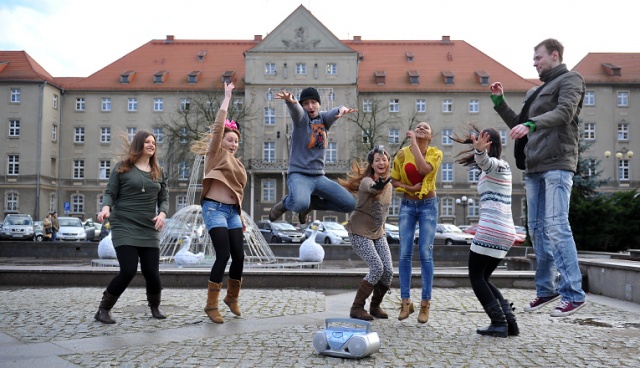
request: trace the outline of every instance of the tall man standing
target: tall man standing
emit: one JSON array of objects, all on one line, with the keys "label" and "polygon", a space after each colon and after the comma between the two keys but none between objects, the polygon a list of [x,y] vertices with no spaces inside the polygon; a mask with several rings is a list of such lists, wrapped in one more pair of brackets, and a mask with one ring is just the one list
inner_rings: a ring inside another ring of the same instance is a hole
[{"label": "tall man standing", "polygon": [[[537,297],[524,307],[524,311],[535,311],[561,296],[560,304],[550,313],[553,318],[571,315],[586,305],[585,296],[581,283],[582,277],[579,267],[576,248],[568,218],[573,177],[577,169],[579,132],[578,119],[585,92],[585,81],[579,73],[568,71],[566,65],[562,63],[564,46],[556,39],[546,39],[534,48],[534,66],[543,85],[527,92],[523,109],[517,115],[504,98],[504,89],[499,81],[490,86],[495,109],[507,125],[511,128],[510,135],[514,140],[528,135],[528,142],[525,147],[525,184],[528,212],[528,227],[537,261],[537,268],[535,278]],[[556,281],[559,270],[560,280]]]}]

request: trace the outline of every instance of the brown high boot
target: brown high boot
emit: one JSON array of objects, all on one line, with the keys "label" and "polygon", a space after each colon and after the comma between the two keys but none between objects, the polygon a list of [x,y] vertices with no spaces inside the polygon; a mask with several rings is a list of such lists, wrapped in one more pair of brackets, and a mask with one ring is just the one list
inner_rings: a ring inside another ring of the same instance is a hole
[{"label": "brown high boot", "polygon": [[97,312],[94,317],[98,321],[105,324],[114,324],[117,322],[110,316],[110,311],[117,301],[120,296],[115,296],[110,294],[105,290]]},{"label": "brown high boot", "polygon": [[228,305],[232,313],[237,316],[241,316],[241,312],[238,305],[238,299],[239,293],[241,288],[242,280],[235,280],[228,278],[228,286],[227,293],[224,299],[224,303]]},{"label": "brown high boot", "polygon": [[384,285],[379,280],[374,286],[373,292],[370,305],[370,314],[374,317],[378,318],[387,319],[388,315],[384,310],[379,307],[385,295],[389,289],[389,286]]},{"label": "brown high boot", "polygon": [[373,286],[367,280],[362,280],[357,291],[354,301],[350,310],[350,317],[353,318],[369,321],[375,319],[364,309],[366,301],[373,291]]},{"label": "brown high boot", "polygon": [[220,324],[224,322],[218,308],[218,300],[219,294],[223,283],[216,283],[209,281],[208,284],[208,294],[206,306],[204,310],[212,322]]},{"label": "brown high boot", "polygon": [[164,313],[159,307],[161,300],[161,293],[157,293],[159,294],[153,295],[147,294],[148,306],[150,307],[151,313],[153,318],[160,319],[164,319],[167,317]]},{"label": "brown high boot", "polygon": [[430,301],[428,300],[422,300],[420,309],[418,317],[418,322],[421,323],[425,323],[427,322],[429,318],[430,306]]}]

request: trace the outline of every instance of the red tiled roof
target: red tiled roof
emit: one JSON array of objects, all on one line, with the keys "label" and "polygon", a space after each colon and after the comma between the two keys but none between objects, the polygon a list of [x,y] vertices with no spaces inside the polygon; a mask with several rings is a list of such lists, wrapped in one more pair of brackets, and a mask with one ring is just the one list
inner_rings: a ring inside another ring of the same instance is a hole
[{"label": "red tiled roof", "polygon": [[24,51],[0,51],[0,81],[33,82],[41,82],[46,81],[51,84],[58,85],[53,77],[41,66]]},{"label": "red tiled roof", "polygon": [[[584,77],[586,84],[593,84],[604,83],[608,84],[615,83],[640,83],[640,53],[588,53],[572,70],[579,72]],[[619,67],[620,76],[616,76],[612,75],[603,64],[609,64],[609,69],[612,67]]]},{"label": "red tiled roof", "polygon": [[[488,92],[488,86],[479,84],[479,76],[489,75],[489,83],[499,81],[511,91],[526,91],[540,83],[534,83],[521,77],[474,47],[464,41],[452,40],[446,37],[439,41],[363,41],[359,36],[351,41],[343,41],[346,45],[358,52],[362,60],[359,64],[359,73],[358,87],[361,92],[409,91],[414,92]],[[376,83],[375,72],[385,71],[386,75],[384,86]],[[409,71],[419,73],[419,84],[410,84]],[[454,84],[444,84],[444,75],[454,75]],[[413,61],[408,60],[411,55]]]}]

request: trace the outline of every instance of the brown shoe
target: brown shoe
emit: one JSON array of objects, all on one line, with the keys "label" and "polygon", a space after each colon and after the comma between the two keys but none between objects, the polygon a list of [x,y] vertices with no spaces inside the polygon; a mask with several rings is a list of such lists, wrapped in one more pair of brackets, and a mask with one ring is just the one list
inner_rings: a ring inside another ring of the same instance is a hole
[{"label": "brown shoe", "polygon": [[223,283],[216,283],[209,281],[208,284],[208,295],[206,305],[204,310],[212,322],[219,324],[224,323],[223,319],[218,308],[218,300],[219,294]]},{"label": "brown shoe", "polygon": [[277,204],[272,207],[269,213],[269,219],[272,223],[273,222],[280,218],[287,211],[285,207],[284,208],[283,200],[280,200]]},{"label": "brown shoe", "polygon": [[298,217],[300,224],[305,224],[307,221],[309,213],[313,210],[310,208],[308,208],[308,209],[298,214]]},{"label": "brown shoe", "polygon": [[424,299],[421,303],[420,311],[418,317],[418,322],[421,323],[425,323],[428,321],[429,317],[430,305],[430,301]]},{"label": "brown shoe", "polygon": [[352,318],[369,321],[374,319],[365,309],[365,304],[367,299],[373,291],[373,287],[370,283],[365,280],[362,280],[359,285],[354,301],[350,310],[350,317]]},{"label": "brown shoe", "polygon": [[414,313],[414,307],[413,302],[409,301],[410,302],[403,302],[401,306],[400,311],[398,318],[398,320],[403,320],[409,317],[410,314]]},{"label": "brown shoe", "polygon": [[230,279],[229,277],[228,282],[228,286],[227,293],[223,301],[223,302],[229,306],[231,312],[237,316],[241,316],[241,312],[238,303],[239,292],[240,292],[242,281],[238,280]]}]

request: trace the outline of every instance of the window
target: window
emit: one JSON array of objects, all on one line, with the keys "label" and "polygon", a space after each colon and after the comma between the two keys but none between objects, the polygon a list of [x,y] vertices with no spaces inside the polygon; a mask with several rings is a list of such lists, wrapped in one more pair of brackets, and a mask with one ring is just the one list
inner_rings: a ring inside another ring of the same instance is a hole
[{"label": "window", "polygon": [[264,110],[264,124],[267,125],[275,125],[275,109],[272,107],[265,107]]},{"label": "window", "polygon": [[5,208],[10,211],[18,211],[19,197],[19,193],[10,191],[5,193]]},{"label": "window", "polygon": [[620,107],[628,107],[629,102],[628,97],[629,97],[629,93],[628,92],[620,91],[617,94],[617,106]]},{"label": "window", "polygon": [[153,130],[153,135],[155,136],[156,140],[156,144],[159,144],[163,143],[164,137],[163,127],[154,127]]},{"label": "window", "polygon": [[56,142],[57,140],[57,126],[56,124],[52,124],[51,137],[52,142]]},{"label": "window", "polygon": [[20,135],[20,120],[9,120],[9,128],[8,137],[11,138],[18,138]]},{"label": "window", "polygon": [[97,209],[100,210],[101,210],[103,206],[104,194],[99,194],[96,199]]},{"label": "window", "polygon": [[7,175],[11,175],[16,176],[14,175],[19,175],[19,155],[10,155],[8,156],[7,165]]},{"label": "window", "polygon": [[369,144],[370,140],[370,130],[368,129],[361,131],[362,137],[362,143],[365,144]]},{"label": "window", "polygon": [[274,101],[274,94],[272,90],[271,89],[266,93],[265,97],[266,101]]},{"label": "window", "polygon": [[296,66],[296,74],[299,75],[305,75],[307,74],[307,70],[306,65],[305,63],[297,63]]},{"label": "window", "polygon": [[480,178],[481,170],[477,168],[473,168],[475,169],[469,169],[468,174],[468,182],[471,183],[478,183]]},{"label": "window", "polygon": [[80,213],[84,213],[84,196],[82,195],[76,194],[71,196],[71,212],[76,214]]},{"label": "window", "polygon": [[153,111],[158,112],[162,112],[164,109],[164,103],[163,98],[154,98],[154,102]]},{"label": "window", "polygon": [[469,113],[479,113],[479,99],[470,99],[469,102]]},{"label": "window", "polygon": [[188,131],[186,127],[182,127],[179,131],[179,138],[180,136],[179,142],[183,144],[189,143],[188,142]]},{"label": "window", "polygon": [[629,181],[630,179],[630,160],[628,159],[621,159],[619,160],[618,161],[618,168],[619,180],[622,181]]},{"label": "window", "polygon": [[587,91],[585,92],[584,101],[584,106],[595,106],[595,92],[593,91]]},{"label": "window", "polygon": [[265,74],[267,75],[271,75],[275,76],[276,74],[276,67],[275,63],[271,62],[269,62],[265,64]]},{"label": "window", "polygon": [[73,179],[83,179],[84,177],[84,160],[74,160],[73,163]]},{"label": "window", "polygon": [[326,73],[328,75],[337,75],[337,64],[335,63],[329,63],[327,64]]},{"label": "window", "polygon": [[111,104],[112,106],[111,98],[102,98],[101,109],[101,111],[106,112],[111,111]]},{"label": "window", "polygon": [[595,140],[596,138],[596,124],[592,122],[586,122],[584,123],[584,127],[583,138],[586,140]]},{"label": "window", "polygon": [[328,96],[328,100],[331,101],[335,101],[336,95],[332,90],[331,92],[329,92]]},{"label": "window", "polygon": [[136,98],[128,98],[128,102],[127,107],[129,112],[136,112],[138,109],[138,99]]},{"label": "window", "polygon": [[422,113],[426,112],[426,99],[416,99],[416,112],[421,113]]},{"label": "window", "polygon": [[479,212],[480,202],[476,199],[474,197],[473,202],[469,201],[468,208],[468,217],[477,217],[479,216]]},{"label": "window", "polygon": [[78,111],[85,111],[85,99],[83,98],[76,98],[75,110]]},{"label": "window", "polygon": [[110,178],[110,169],[111,161],[109,160],[100,160],[99,165],[99,179],[105,180]]},{"label": "window", "polygon": [[263,145],[263,161],[268,162],[274,162],[275,160],[275,142],[264,142]]},{"label": "window", "polygon": [[180,101],[180,111],[183,112],[189,111],[190,105],[190,99],[188,98],[181,98]]},{"label": "window", "polygon": [[399,144],[400,142],[400,133],[399,129],[394,129],[389,129],[389,144]]},{"label": "window", "polygon": [[53,97],[52,105],[53,109],[58,109],[58,95],[54,94]]},{"label": "window", "polygon": [[275,202],[276,200],[275,196],[276,186],[276,180],[274,179],[262,179],[261,182],[262,202]]},{"label": "window", "polygon": [[369,113],[373,111],[373,100],[371,99],[363,99],[363,109],[362,107],[363,112],[367,113],[367,112]]},{"label": "window", "polygon": [[111,139],[111,131],[110,127],[101,127],[100,130],[100,143],[110,143]]},{"label": "window", "polygon": [[453,99],[448,99],[448,98],[442,100],[442,112],[445,113],[452,113]]},{"label": "window", "polygon": [[185,195],[177,195],[176,198],[176,210],[178,211],[184,208],[188,205],[187,200],[187,196]]},{"label": "window", "polygon": [[452,198],[443,198],[441,202],[440,215],[441,216],[449,217],[453,217],[454,215],[454,199]]},{"label": "window", "polygon": [[84,127],[75,127],[74,130],[74,143],[84,143],[85,139],[85,131]]},{"label": "window", "polygon": [[240,111],[243,109],[244,103],[244,99],[241,97],[237,97],[233,99],[232,106],[232,111]]},{"label": "window", "polygon": [[178,179],[181,180],[188,180],[189,178],[189,163],[186,161],[180,161],[178,165]]},{"label": "window", "polygon": [[618,141],[628,141],[629,139],[629,124],[627,123],[619,123],[618,126]]},{"label": "window", "polygon": [[13,103],[20,103],[21,99],[21,93],[20,89],[19,89],[15,88],[17,89],[11,89],[10,94],[10,102]]},{"label": "window", "polygon": [[[49,212],[54,211],[57,207],[57,198],[55,193],[50,193],[49,198]],[[101,210],[101,207],[100,208]]]},{"label": "window", "polygon": [[442,178],[442,182],[453,182],[453,163],[451,162],[442,162],[441,167]]},{"label": "window", "polygon": [[498,130],[501,138],[501,143],[503,147],[507,145],[507,131],[504,129],[500,129]]},{"label": "window", "polygon": [[442,132],[442,145],[451,145],[453,144],[453,140],[449,137],[453,134],[453,130],[451,129],[443,129]]},{"label": "window", "polygon": [[337,142],[328,142],[327,147],[325,151],[325,162],[336,163],[338,154],[337,149]]},{"label": "window", "polygon": [[390,99],[389,102],[389,112],[398,112],[400,111],[399,100],[400,99]]},{"label": "window", "polygon": [[597,164],[597,160],[593,159],[588,159],[587,162],[587,176],[590,177],[595,176],[597,172],[596,170]]},{"label": "window", "polygon": [[132,141],[134,137],[137,132],[137,128],[135,127],[127,127],[127,138],[129,142],[133,142]]}]

